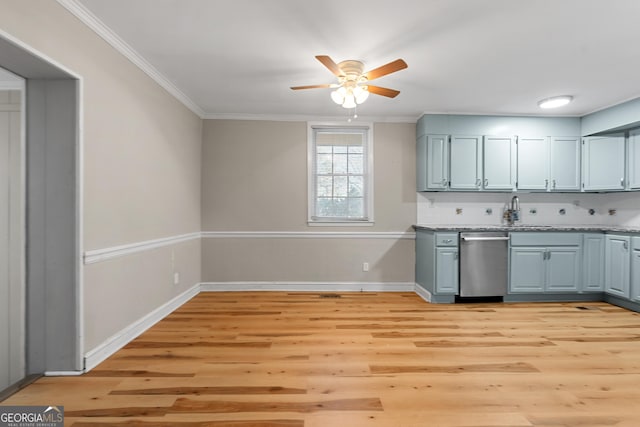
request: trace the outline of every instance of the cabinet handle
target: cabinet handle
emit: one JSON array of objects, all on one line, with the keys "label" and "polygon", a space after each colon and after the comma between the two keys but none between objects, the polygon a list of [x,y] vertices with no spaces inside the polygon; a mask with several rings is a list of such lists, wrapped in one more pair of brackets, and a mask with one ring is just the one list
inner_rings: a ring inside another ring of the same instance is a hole
[{"label": "cabinet handle", "polygon": [[446,239],[442,241],[445,243],[452,243],[452,239]]},{"label": "cabinet handle", "polygon": [[488,186],[488,179],[485,178],[484,181],[484,185],[485,187]]},{"label": "cabinet handle", "polygon": [[623,247],[626,252],[628,249],[628,242],[624,241],[626,242],[623,242]]},{"label": "cabinet handle", "polygon": [[476,179],[476,187],[480,187],[481,185],[481,181],[478,177],[478,179]]},{"label": "cabinet handle", "polygon": [[456,251],[454,254],[454,260],[458,260],[459,255]]},{"label": "cabinet handle", "polygon": [[552,188],[555,189],[556,187],[556,181],[554,178],[552,181]]},{"label": "cabinet handle", "polygon": [[545,251],[543,253],[543,260],[546,260],[547,258],[548,253],[549,252]]},{"label": "cabinet handle", "polygon": [[623,187],[624,187],[624,178],[621,178],[620,182],[620,186]]},{"label": "cabinet handle", "polygon": [[545,179],[545,189],[548,189],[549,184],[549,180],[547,179]]},{"label": "cabinet handle", "polygon": [[547,260],[550,260],[551,256],[551,252],[549,251],[547,251]]},{"label": "cabinet handle", "polygon": [[447,179],[443,179],[442,182],[442,184],[445,188],[447,185]]}]

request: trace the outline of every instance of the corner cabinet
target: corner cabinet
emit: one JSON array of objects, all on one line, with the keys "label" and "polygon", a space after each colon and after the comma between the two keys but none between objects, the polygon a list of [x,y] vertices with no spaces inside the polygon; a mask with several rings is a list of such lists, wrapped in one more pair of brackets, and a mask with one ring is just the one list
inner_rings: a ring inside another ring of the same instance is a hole
[{"label": "corner cabinet", "polygon": [[634,131],[629,133],[628,145],[628,153],[629,189],[636,190],[640,189],[640,131]]},{"label": "corner cabinet", "polygon": [[625,190],[625,139],[624,135],[613,135],[609,136],[588,137],[583,139],[583,167],[582,171],[583,179],[583,190],[588,191],[619,190]]},{"label": "corner cabinet", "polygon": [[631,240],[630,236],[606,235],[605,262],[605,292],[609,294],[629,299],[630,297],[630,244]]},{"label": "corner cabinet", "polygon": [[597,233],[585,233],[583,237],[583,273],[582,290],[586,292],[600,292],[604,291],[605,274],[604,270],[605,250],[605,235]]}]

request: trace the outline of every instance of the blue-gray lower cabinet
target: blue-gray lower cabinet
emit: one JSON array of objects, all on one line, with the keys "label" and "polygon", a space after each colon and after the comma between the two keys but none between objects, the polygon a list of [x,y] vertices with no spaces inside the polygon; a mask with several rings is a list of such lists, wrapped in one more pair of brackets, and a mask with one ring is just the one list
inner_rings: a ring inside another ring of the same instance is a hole
[{"label": "blue-gray lower cabinet", "polygon": [[630,236],[606,235],[605,262],[605,291],[609,294],[629,299],[630,297],[630,246],[631,240]]},{"label": "blue-gray lower cabinet", "polygon": [[545,285],[545,271],[546,249],[535,247],[520,247],[511,249],[510,270],[510,293],[540,293],[544,291]]},{"label": "blue-gray lower cabinet", "polygon": [[579,292],[582,273],[582,235],[578,233],[551,233],[517,232],[511,233],[510,268],[510,293],[572,293]]},{"label": "blue-gray lower cabinet", "polygon": [[436,294],[458,294],[459,284],[459,273],[458,248],[438,247],[436,250]]},{"label": "blue-gray lower cabinet", "polygon": [[579,247],[519,247],[511,249],[510,293],[575,292],[579,291],[581,261]]},{"label": "blue-gray lower cabinet", "polygon": [[582,291],[589,292],[600,292],[604,291],[604,286],[605,278],[604,271],[605,249],[605,235],[601,233],[585,233],[583,237],[583,270]]},{"label": "blue-gray lower cabinet", "polygon": [[428,292],[433,302],[453,302],[459,290],[458,279],[459,264],[458,255],[458,233],[444,232],[435,232],[416,230],[416,283],[423,289]]}]

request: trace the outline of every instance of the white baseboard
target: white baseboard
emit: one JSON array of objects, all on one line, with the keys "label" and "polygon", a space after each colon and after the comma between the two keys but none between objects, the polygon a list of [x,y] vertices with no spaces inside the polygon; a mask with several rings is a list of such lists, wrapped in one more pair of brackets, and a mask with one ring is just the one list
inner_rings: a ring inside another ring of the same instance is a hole
[{"label": "white baseboard", "polygon": [[209,282],[201,283],[201,292],[208,292],[250,291],[276,291],[299,292],[325,292],[329,291],[334,292],[411,292],[415,290],[415,283],[409,282],[273,282],[250,281],[246,282]]},{"label": "white baseboard", "polygon": [[190,289],[174,298],[142,318],[128,326],[99,345],[85,354],[84,361],[84,371],[88,372],[152,326],[195,296],[200,292],[200,285],[198,284]]},{"label": "white baseboard", "polygon": [[414,289],[413,289],[415,293],[427,302],[431,302],[432,300],[432,294],[417,284],[414,284]]},{"label": "white baseboard", "polygon": [[46,371],[43,376],[52,376],[50,377],[59,376],[78,376],[82,375],[85,371]]}]

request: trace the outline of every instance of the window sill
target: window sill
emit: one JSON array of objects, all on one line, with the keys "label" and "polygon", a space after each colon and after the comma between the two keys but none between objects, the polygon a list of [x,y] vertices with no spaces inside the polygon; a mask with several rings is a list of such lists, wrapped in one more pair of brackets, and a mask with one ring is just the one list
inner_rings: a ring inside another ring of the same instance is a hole
[{"label": "window sill", "polygon": [[313,227],[318,226],[323,227],[321,226],[332,227],[367,227],[374,226],[375,222],[371,221],[327,221],[317,220],[315,221],[308,221],[308,225]]}]

